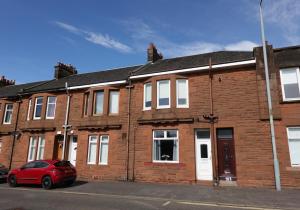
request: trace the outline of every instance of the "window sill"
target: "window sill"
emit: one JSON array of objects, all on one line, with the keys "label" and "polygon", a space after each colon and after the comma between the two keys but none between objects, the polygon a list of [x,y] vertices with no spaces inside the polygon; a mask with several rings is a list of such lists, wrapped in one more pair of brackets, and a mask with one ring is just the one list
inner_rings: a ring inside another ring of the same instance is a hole
[{"label": "window sill", "polygon": [[182,168],[186,166],[186,164],[177,162],[144,162],[144,166],[160,167],[165,167],[169,168],[167,167],[176,168]]},{"label": "window sill", "polygon": [[286,170],[289,171],[295,171],[298,172],[296,171],[300,172],[300,166],[295,166],[293,167],[286,167]]},{"label": "window sill", "polygon": [[297,99],[293,100],[283,100],[279,103],[282,104],[289,104],[296,103],[300,103],[300,99]]}]

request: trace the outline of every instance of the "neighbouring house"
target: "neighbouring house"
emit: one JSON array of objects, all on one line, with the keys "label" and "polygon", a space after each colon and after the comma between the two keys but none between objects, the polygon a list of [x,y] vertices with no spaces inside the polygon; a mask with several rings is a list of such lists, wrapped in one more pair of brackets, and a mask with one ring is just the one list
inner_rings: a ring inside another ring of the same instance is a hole
[{"label": "neighbouring house", "polygon": [[[0,79],[0,162],[12,167],[17,167],[29,161],[40,159],[67,159],[76,166],[79,178],[87,180],[125,180],[146,182],[189,183],[197,183],[207,185],[220,181],[241,186],[270,187],[274,186],[274,170],[265,82],[262,48],[258,47],[250,51],[222,51],[182,57],[164,59],[152,43],[147,51],[148,62],[143,65],[79,74],[74,66],[58,63],[55,67],[54,78],[44,81],[19,85],[4,78]],[[283,187],[300,187],[300,46],[273,49],[270,44],[267,49],[268,53],[277,151],[280,165],[281,182]]]}]

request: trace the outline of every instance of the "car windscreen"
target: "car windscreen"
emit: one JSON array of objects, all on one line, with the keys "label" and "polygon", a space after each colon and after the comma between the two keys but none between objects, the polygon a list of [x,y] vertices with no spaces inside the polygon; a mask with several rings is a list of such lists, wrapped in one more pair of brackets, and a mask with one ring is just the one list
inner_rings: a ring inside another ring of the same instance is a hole
[{"label": "car windscreen", "polygon": [[71,163],[68,161],[59,161],[55,163],[54,162],[54,166],[59,167],[66,167],[71,166]]}]

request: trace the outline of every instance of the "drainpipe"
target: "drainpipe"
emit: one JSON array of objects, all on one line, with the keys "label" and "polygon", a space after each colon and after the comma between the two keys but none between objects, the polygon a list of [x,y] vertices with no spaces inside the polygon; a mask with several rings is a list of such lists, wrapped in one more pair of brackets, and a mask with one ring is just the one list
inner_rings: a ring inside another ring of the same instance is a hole
[{"label": "drainpipe", "polygon": [[11,151],[10,158],[9,166],[9,170],[11,170],[12,163],[14,150],[15,142],[17,137],[18,137],[17,131],[19,116],[20,108],[21,98],[22,100],[21,95],[18,95],[18,102],[17,100],[18,105],[17,109],[16,122],[14,128],[13,135],[13,139]]},{"label": "drainpipe", "polygon": [[70,125],[68,125],[69,109],[70,103],[70,99],[71,95],[69,93],[68,88],[68,84],[66,81],[65,85],[67,97],[67,108],[65,118],[65,122],[63,126],[64,130],[63,148],[62,155],[62,160],[66,159],[65,158],[65,149],[67,137],[67,132],[69,127],[70,129]]},{"label": "drainpipe", "polygon": [[263,0],[261,0],[260,3],[260,14],[261,32],[261,36],[263,44],[263,50],[264,62],[265,72],[266,82],[267,96],[268,102],[269,116],[270,126],[272,145],[273,155],[274,167],[275,183],[277,191],[281,191],[280,175],[279,164],[277,156],[276,142],[275,135],[274,123],[272,109],[272,100],[270,88],[269,73],[267,55],[266,44],[264,30],[263,15],[263,11],[262,6]]},{"label": "drainpipe", "polygon": [[214,169],[214,186],[218,186],[219,182],[218,171],[218,160],[217,147],[217,143],[215,139],[214,124],[217,118],[214,116],[213,97],[213,80],[212,65],[212,61],[210,57],[209,62],[209,69],[210,87],[210,115],[211,133],[211,137],[213,144],[213,149]]},{"label": "drainpipe", "polygon": [[131,112],[130,114],[131,106],[131,88],[133,88],[130,78],[128,78],[128,85],[126,87],[128,90],[128,102],[127,119],[127,140],[126,144],[127,148],[127,154],[126,171],[126,180],[129,181],[129,169],[130,153],[130,143],[129,145],[130,137],[130,126],[131,120],[130,122]]}]

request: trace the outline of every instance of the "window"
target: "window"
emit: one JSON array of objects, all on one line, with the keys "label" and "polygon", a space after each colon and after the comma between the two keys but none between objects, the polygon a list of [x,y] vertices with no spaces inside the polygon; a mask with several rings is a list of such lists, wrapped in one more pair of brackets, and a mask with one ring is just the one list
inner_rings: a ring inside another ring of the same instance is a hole
[{"label": "window", "polygon": [[41,161],[36,161],[38,162],[35,162],[34,168],[45,168],[49,166],[49,164],[45,162]]},{"label": "window", "polygon": [[100,150],[99,160],[99,164],[107,165],[108,161],[108,148],[109,138],[106,134],[105,136],[101,136],[100,139],[100,146],[99,150]]},{"label": "window", "polygon": [[87,163],[90,164],[96,164],[97,148],[97,143],[98,137],[96,136],[90,136],[89,138],[88,153],[88,159]]},{"label": "window", "polygon": [[84,102],[83,115],[86,116],[88,115],[88,111],[89,97],[89,92],[85,93],[84,94]]},{"label": "window", "polygon": [[177,163],[179,159],[178,156],[179,156],[178,141],[178,131],[176,130],[157,130],[153,132],[153,162],[173,162]]},{"label": "window", "polygon": [[144,85],[144,107],[143,105],[144,110],[150,110],[152,105],[152,84],[150,83],[148,83]]},{"label": "window", "polygon": [[119,91],[110,91],[109,107],[109,113],[112,114],[118,114],[119,110]]},{"label": "window", "polygon": [[103,109],[104,95],[104,91],[97,91],[95,94],[95,103],[94,114],[98,115],[103,114]]},{"label": "window", "polygon": [[35,159],[39,160],[43,159],[44,155],[45,145],[45,141],[44,137],[39,137],[38,148],[37,154],[37,158]]},{"label": "window", "polygon": [[[98,162],[98,164],[103,165],[107,165],[108,163],[108,152],[109,136],[107,135],[101,135],[100,137],[95,135],[96,136],[91,136],[89,137],[88,154],[88,158],[87,163],[90,164],[97,164],[97,155],[99,155]],[[97,150],[98,140],[99,138],[100,142],[99,140],[99,145],[98,149],[100,150]]]},{"label": "window", "polygon": [[2,152],[2,141],[0,139],[0,155]]},{"label": "window", "polygon": [[30,137],[29,148],[28,157],[28,161],[39,160],[43,159],[44,158],[45,144],[45,138],[40,136],[33,136],[35,137]]},{"label": "window", "polygon": [[46,117],[46,119],[54,119],[55,117],[56,101],[56,97],[54,96],[50,96],[49,98],[48,96],[47,102]]},{"label": "window", "polygon": [[295,167],[300,167],[300,127],[289,127],[291,128],[287,128],[288,138],[289,149],[291,162],[291,165]]},{"label": "window", "polygon": [[170,80],[162,80],[157,82],[157,108],[170,108]]},{"label": "window", "polygon": [[29,150],[28,157],[28,161],[32,161],[35,160],[36,148],[37,138],[35,137],[30,137]]},{"label": "window", "polygon": [[300,75],[299,68],[289,68],[285,69],[281,69],[280,71],[281,79],[281,83],[283,96],[283,100],[286,101],[296,100],[300,100]]},{"label": "window", "polygon": [[12,118],[13,108],[13,104],[6,104],[5,106],[5,110],[3,124],[11,124]]},{"label": "window", "polygon": [[28,107],[27,114],[27,121],[31,120],[30,119],[30,114],[32,103],[32,99],[29,99]]},{"label": "window", "polygon": [[177,107],[180,108],[187,108],[189,107],[188,96],[189,92],[188,91],[188,80],[184,79],[178,79],[180,80],[176,80],[176,99]]},{"label": "window", "polygon": [[35,119],[41,119],[42,110],[43,102],[43,97],[37,97],[35,103],[34,118]]}]

